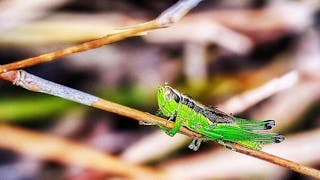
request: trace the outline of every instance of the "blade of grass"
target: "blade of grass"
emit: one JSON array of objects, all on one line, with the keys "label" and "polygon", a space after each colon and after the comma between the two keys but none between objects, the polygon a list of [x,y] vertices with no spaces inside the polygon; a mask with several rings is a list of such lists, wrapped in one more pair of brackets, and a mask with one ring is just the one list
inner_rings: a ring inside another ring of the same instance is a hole
[{"label": "blade of grass", "polygon": [[35,96],[31,96],[27,98],[22,96],[13,95],[7,96],[2,95],[0,98],[0,122],[30,122],[40,119],[38,118],[45,119],[49,117],[56,117],[54,116],[67,111],[75,107],[76,104],[59,98],[53,97]]}]

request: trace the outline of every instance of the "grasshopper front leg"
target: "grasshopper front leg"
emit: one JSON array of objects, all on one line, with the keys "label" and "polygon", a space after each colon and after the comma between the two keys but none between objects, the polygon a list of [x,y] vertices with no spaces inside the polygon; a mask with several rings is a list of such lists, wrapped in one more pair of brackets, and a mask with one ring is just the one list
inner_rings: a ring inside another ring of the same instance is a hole
[{"label": "grasshopper front leg", "polygon": [[175,121],[174,125],[173,125],[172,129],[168,129],[164,126],[160,124],[157,125],[160,127],[161,131],[162,130],[167,134],[172,137],[173,136],[179,131],[181,127],[183,122],[183,118],[181,116],[177,115],[177,112],[174,113],[174,114],[170,116],[169,121]]},{"label": "grasshopper front leg", "polygon": [[168,120],[168,121],[172,121],[175,122],[171,130],[167,129],[168,128],[164,126],[160,124],[157,125],[160,127],[161,131],[162,130],[168,135],[172,137],[179,131],[183,123],[183,119],[184,120],[181,115],[179,115],[180,104],[179,104],[175,111],[172,113]]},{"label": "grasshopper front leg", "polygon": [[[147,122],[143,120],[141,120],[140,122],[139,120],[139,125],[156,125],[161,126],[155,122]],[[167,118],[162,112],[159,108],[155,114],[157,116],[163,118]],[[147,114],[149,114],[148,112]],[[169,119],[170,121],[170,118]]]}]

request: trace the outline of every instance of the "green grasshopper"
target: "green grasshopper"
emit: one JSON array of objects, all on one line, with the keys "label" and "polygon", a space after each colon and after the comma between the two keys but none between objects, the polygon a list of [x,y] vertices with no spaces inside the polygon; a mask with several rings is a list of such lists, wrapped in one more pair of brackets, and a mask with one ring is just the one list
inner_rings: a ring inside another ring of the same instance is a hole
[{"label": "green grasshopper", "polygon": [[202,141],[210,140],[215,141],[229,148],[233,149],[231,145],[225,142],[233,142],[255,150],[260,150],[263,145],[270,143],[280,143],[286,138],[282,135],[257,132],[257,130],[267,130],[272,129],[275,125],[275,121],[271,120],[259,121],[243,119],[229,115],[215,108],[208,107],[192,99],[188,96],[180,93],[176,90],[166,85],[158,87],[157,95],[159,110],[158,115],[169,118],[168,120],[174,122],[174,126],[170,130],[161,125],[157,125],[170,136],[174,136],[180,129],[183,126],[193,131],[203,135],[205,137],[198,139],[193,139],[189,147],[195,151],[198,149]]}]

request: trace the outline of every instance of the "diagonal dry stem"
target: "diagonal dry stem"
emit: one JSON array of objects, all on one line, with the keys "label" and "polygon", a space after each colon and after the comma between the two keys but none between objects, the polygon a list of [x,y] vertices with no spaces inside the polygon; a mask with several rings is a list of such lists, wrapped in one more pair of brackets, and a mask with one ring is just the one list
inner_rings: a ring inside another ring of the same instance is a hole
[{"label": "diagonal dry stem", "polygon": [[[140,121],[144,121],[148,122],[161,124],[168,128],[173,128],[173,123],[162,118],[128,107],[115,103],[96,97],[86,93],[57,84],[43,79],[30,74],[24,71],[19,71],[12,71],[5,73],[0,74],[0,78],[10,81],[15,84],[32,91],[45,93],[52,95],[57,96],[100,109],[111,112],[134,119]],[[320,179],[320,171],[289,160],[284,159],[261,151],[257,151],[246,148],[241,146],[237,144],[232,145],[234,151],[254,157],[258,158],[303,174]],[[185,128],[181,128],[180,132],[184,134],[194,138],[198,138],[202,137],[202,135],[189,130]],[[63,89],[57,93],[51,90],[58,89]],[[73,96],[74,93],[79,98],[75,99]]]},{"label": "diagonal dry stem", "polygon": [[178,21],[191,10],[195,6],[203,0],[181,0],[177,2],[177,3],[170,7],[162,13],[154,20],[136,25],[128,28],[123,28],[123,31],[118,32],[113,34],[109,34],[101,38],[90,41],[63,49],[41,55],[34,57],[29,58],[18,61],[0,66],[0,73],[11,71],[28,67],[38,64],[47,62],[52,61],[58,58],[66,56],[71,54],[88,50],[100,47],[104,45],[109,44],[131,37],[147,32],[151,30],[167,27]]},{"label": "diagonal dry stem", "polygon": [[[78,52],[96,48],[108,44],[128,38],[147,31],[168,26],[177,21],[181,18],[193,7],[198,4],[201,0],[180,0],[178,3],[167,10],[163,13],[155,20],[135,26],[119,33],[107,35],[99,39],[87,42],[64,49],[12,63],[0,66],[0,78],[10,81],[29,90],[39,92],[45,93],[57,96],[101,109],[121,115],[129,117],[133,119],[161,124],[169,128],[173,127],[173,123],[153,115],[108,101],[82,92],[56,84],[29,74],[23,71],[15,71],[18,69],[49,61]],[[233,146],[235,151],[273,163],[300,173],[320,179],[320,172],[317,170],[264,152],[251,150],[235,144]],[[21,147],[29,147],[29,149],[35,148],[29,144],[25,144],[22,141],[21,144],[26,146],[19,146],[16,144],[5,144],[9,142],[2,133],[1,146],[22,151]],[[50,157],[58,161],[67,161],[69,158],[63,159],[64,156],[51,155],[53,152],[45,152],[39,147],[41,151],[35,152],[27,152],[36,155],[42,155],[38,157]],[[181,128],[180,132],[189,136],[199,138],[203,136],[185,128]],[[11,132],[3,124],[0,129],[7,133]],[[70,145],[70,147],[77,149],[85,150],[79,147]],[[53,87],[53,89],[61,89],[57,91],[52,91],[52,89],[47,87]],[[75,157],[71,159],[81,159],[81,157]],[[81,97],[84,99],[77,100],[77,97]],[[71,95],[76,92],[76,96]],[[36,141],[41,139],[33,139]],[[84,162],[79,161],[80,164]]]},{"label": "diagonal dry stem", "polygon": [[251,156],[266,161],[273,163],[299,173],[307,175],[313,177],[317,179],[320,179],[320,171],[316,169],[309,167],[303,165],[296,162],[291,161],[274,155],[261,151],[257,151],[246,148],[241,146],[237,144],[232,144],[232,146],[235,150],[237,152]]},{"label": "diagonal dry stem", "polygon": [[[11,82],[16,85],[20,86],[31,91],[44,93],[70,100],[79,103],[89,106],[104,110],[124,116],[140,121],[151,122],[149,123],[156,122],[170,128],[173,127],[173,123],[157,116],[147,113],[115,103],[108,101],[86,93],[49,81],[38,77],[26,72],[22,70],[17,71],[13,70],[6,73],[0,74],[0,78],[7,80]],[[192,137],[200,138],[200,135],[191,131],[186,128],[181,128],[181,132],[188,135]]]},{"label": "diagonal dry stem", "polygon": [[119,41],[136,35],[136,34],[154,29],[160,28],[156,22],[157,21],[149,21],[149,22],[138,25],[131,29],[125,30],[127,31],[122,31],[118,33],[107,35],[101,38],[90,41],[77,45],[73,46],[60,50],[52,52],[38,56],[25,59],[15,62],[7,64],[0,66],[0,73],[7,72],[13,70],[24,68],[38,64],[48,62],[64,56],[66,56],[75,53],[92,49],[100,47],[104,45]]}]

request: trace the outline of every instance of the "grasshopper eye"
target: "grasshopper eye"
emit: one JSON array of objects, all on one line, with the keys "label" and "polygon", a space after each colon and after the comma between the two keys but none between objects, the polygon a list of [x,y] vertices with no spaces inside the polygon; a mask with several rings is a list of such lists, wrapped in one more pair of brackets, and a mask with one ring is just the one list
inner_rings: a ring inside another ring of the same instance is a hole
[{"label": "grasshopper eye", "polygon": [[165,94],[166,101],[170,101],[175,100],[173,101],[179,102],[180,100],[179,94],[178,96],[174,91],[170,90],[172,89],[167,88]]},{"label": "grasshopper eye", "polygon": [[172,94],[174,93],[171,91],[172,90],[167,88],[165,92],[165,95],[166,101],[170,101],[174,99],[172,98],[174,98]]}]

